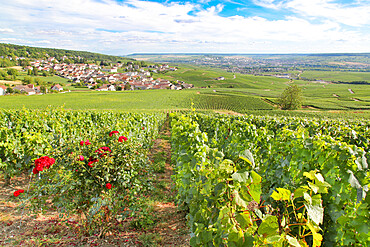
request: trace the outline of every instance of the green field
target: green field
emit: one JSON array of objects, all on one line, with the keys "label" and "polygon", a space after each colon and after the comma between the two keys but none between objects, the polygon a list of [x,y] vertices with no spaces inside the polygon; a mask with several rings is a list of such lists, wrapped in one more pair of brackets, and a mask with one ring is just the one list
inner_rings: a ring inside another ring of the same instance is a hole
[{"label": "green field", "polygon": [[[315,81],[292,80],[267,76],[257,76],[242,74],[233,74],[220,69],[183,65],[176,71],[154,74],[155,78],[162,78],[174,81],[178,80],[195,85],[195,89],[190,90],[177,91],[165,90],[155,90],[120,92],[97,92],[84,88],[76,88],[72,86],[65,86],[65,90],[80,91],[62,94],[27,96],[8,96],[0,98],[1,108],[20,108],[24,106],[31,108],[44,108],[48,106],[59,106],[63,105],[68,109],[87,109],[137,111],[174,109],[172,110],[189,110],[193,101],[195,109],[206,110],[224,110],[242,113],[252,110],[269,110],[276,109],[277,99],[287,86],[296,84],[302,89],[304,100],[303,104],[306,111],[312,110],[319,111],[335,110],[358,111],[370,110],[370,85],[326,83]],[[67,80],[58,76],[46,77],[38,76],[45,82],[66,84]],[[342,77],[348,73],[348,78],[356,73],[339,72]],[[224,80],[215,80],[219,77],[224,77]],[[25,75],[21,71],[20,78]],[[366,80],[366,75],[361,78]],[[357,73],[363,75],[367,73]]]},{"label": "green field", "polygon": [[94,91],[88,92],[75,92],[43,95],[23,96],[9,96],[0,98],[0,103],[3,109],[18,109],[23,107],[30,108],[36,108],[55,107],[63,105],[67,109],[74,109],[119,110],[128,111],[133,110],[137,111],[154,110],[165,110],[169,109],[182,110],[189,110],[193,101],[195,108],[205,110],[211,109],[226,110],[232,110],[238,112],[249,110],[273,109],[273,107],[257,97],[249,96],[239,96],[214,93],[207,88],[202,90],[186,90],[182,91],[162,90],[133,91],[115,92],[98,92]]},{"label": "green field", "polygon": [[[270,76],[257,76],[241,74],[235,74],[226,72],[220,69],[212,69],[190,66],[186,66],[175,72],[168,72],[162,75],[157,76],[171,80],[177,79],[189,83],[193,84],[197,87],[208,87],[226,92],[263,98],[276,103],[276,99],[280,96],[284,89],[290,85],[296,84],[300,86],[303,92],[305,106],[326,110],[363,110],[370,109],[370,85],[339,84],[312,82],[300,80],[292,80],[272,77]],[[215,80],[216,77],[224,76],[225,80]],[[340,72],[344,75],[348,73]]]},{"label": "green field", "polygon": [[305,78],[314,80],[315,79],[319,80],[332,81],[338,82],[339,81],[345,82],[360,81],[365,81],[370,83],[370,72],[358,72],[326,71],[304,71],[301,75],[301,77],[305,77]]}]

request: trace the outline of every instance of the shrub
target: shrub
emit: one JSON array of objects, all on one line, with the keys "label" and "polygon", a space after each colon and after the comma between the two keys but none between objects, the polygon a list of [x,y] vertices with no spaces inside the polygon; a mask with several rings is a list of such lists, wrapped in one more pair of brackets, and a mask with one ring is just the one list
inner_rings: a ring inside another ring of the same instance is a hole
[{"label": "shrub", "polygon": [[118,136],[118,132],[111,132],[110,134],[90,141],[85,139],[68,145],[55,155],[55,164],[46,169],[39,171],[39,179],[33,185],[30,197],[33,210],[38,211],[47,207],[47,202],[51,202],[53,206],[57,208],[59,212],[67,215],[79,213],[84,224],[84,228],[87,234],[99,233],[101,235],[113,224],[118,217],[123,218],[130,216],[139,206],[141,202],[140,194],[151,187],[148,164],[145,150],[134,141],[122,136]]},{"label": "shrub", "polygon": [[292,110],[301,108],[303,100],[302,97],[302,92],[300,88],[296,85],[295,85],[287,87],[282,94],[279,99],[279,104],[283,110]]}]

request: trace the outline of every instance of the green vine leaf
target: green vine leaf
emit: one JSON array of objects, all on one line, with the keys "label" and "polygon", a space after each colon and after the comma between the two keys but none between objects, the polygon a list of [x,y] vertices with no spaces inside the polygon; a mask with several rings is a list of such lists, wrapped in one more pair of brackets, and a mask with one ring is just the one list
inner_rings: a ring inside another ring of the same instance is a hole
[{"label": "green vine leaf", "polygon": [[290,190],[289,190],[282,188],[277,188],[277,191],[279,192],[274,191],[271,196],[274,200],[279,201],[277,200],[290,201],[291,197],[291,193]]},{"label": "green vine leaf", "polygon": [[263,235],[261,236],[266,237],[274,235],[278,232],[279,228],[277,218],[276,216],[268,215],[262,222],[259,228],[258,229],[258,234]]}]

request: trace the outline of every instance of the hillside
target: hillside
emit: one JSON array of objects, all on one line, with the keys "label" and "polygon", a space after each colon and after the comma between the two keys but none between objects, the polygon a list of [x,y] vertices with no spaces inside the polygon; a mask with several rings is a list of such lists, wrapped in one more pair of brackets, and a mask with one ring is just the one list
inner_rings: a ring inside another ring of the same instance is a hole
[{"label": "hillside", "polygon": [[120,62],[127,61],[133,61],[134,59],[118,56],[108,55],[83,51],[66,50],[62,49],[46,48],[34,47],[9,44],[0,43],[0,57],[20,57],[34,59],[41,59],[49,57],[54,57],[58,60],[62,60],[65,55],[69,59],[74,61],[72,62],[80,62],[80,60],[86,61],[96,61],[115,62],[122,61]]}]

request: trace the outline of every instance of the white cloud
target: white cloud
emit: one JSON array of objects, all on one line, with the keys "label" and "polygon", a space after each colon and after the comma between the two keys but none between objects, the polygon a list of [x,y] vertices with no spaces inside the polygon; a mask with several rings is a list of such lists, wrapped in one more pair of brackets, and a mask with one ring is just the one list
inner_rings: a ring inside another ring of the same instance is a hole
[{"label": "white cloud", "polygon": [[[136,0],[129,0],[123,3],[110,0],[99,1],[87,0],[67,0],[61,1],[39,0],[15,0],[2,4],[4,15],[0,17],[0,21],[15,30],[11,37],[32,40],[33,44],[50,45],[57,48],[88,50],[113,54],[119,54],[135,52],[307,52],[320,50],[320,52],[342,52],[367,51],[370,38],[368,33],[363,33],[359,30],[345,29],[337,19],[340,15],[329,11],[328,18],[315,23],[309,19],[314,15],[313,7],[319,4],[320,0],[313,0],[313,4],[305,4],[304,0],[291,0],[286,3],[269,0],[254,0],[261,5],[269,6],[276,9],[285,7],[293,9],[295,13],[302,12],[303,18],[296,14],[271,20],[257,16],[251,17],[236,16],[226,17],[221,16],[224,5],[220,4],[203,9],[199,4],[185,3],[162,3]],[[343,7],[326,2],[321,7],[325,9],[332,8],[340,9]],[[353,17],[351,23],[359,25],[366,21]],[[321,16],[321,9],[315,16]]]},{"label": "white cloud", "polygon": [[282,7],[283,3],[284,2],[280,2],[275,0],[253,0],[253,3],[262,7],[274,9],[278,9]]},{"label": "white cloud", "polygon": [[0,33],[14,33],[14,30],[9,28],[0,28]]},{"label": "white cloud", "polygon": [[366,25],[370,25],[370,6],[369,2],[365,3],[358,2],[358,4],[348,6],[341,4],[336,3],[332,0],[291,0],[285,4],[285,7],[305,16],[322,18],[329,19],[336,22],[356,27]]}]

